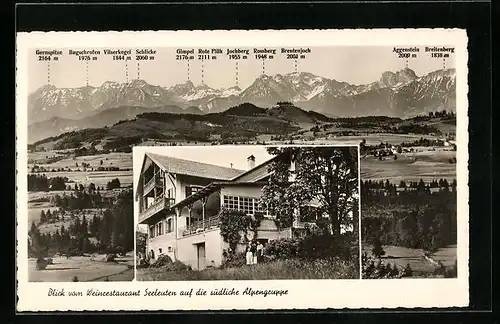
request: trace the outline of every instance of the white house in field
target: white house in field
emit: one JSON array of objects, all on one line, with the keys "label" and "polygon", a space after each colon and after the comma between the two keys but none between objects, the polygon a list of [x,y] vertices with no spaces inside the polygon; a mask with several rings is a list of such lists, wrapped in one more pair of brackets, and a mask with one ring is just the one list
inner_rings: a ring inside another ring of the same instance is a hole
[{"label": "white house in field", "polygon": [[[222,208],[242,211],[248,214],[263,213],[267,216],[262,221],[257,233],[259,241],[266,241],[283,237],[291,237],[294,228],[304,228],[304,223],[296,221],[291,228],[278,230],[272,217],[258,206],[262,188],[270,176],[268,168],[273,159],[256,166],[254,155],[248,157],[248,170],[242,170],[186,160],[149,153],[145,153],[136,193],[136,200],[139,206],[139,223],[148,226],[147,252],[150,258],[154,260],[161,254],[169,255],[173,260],[178,260],[198,270],[204,269],[207,265],[221,266],[223,250],[229,247],[220,234],[220,225],[219,216]],[[245,249],[243,245],[237,247]]]}]

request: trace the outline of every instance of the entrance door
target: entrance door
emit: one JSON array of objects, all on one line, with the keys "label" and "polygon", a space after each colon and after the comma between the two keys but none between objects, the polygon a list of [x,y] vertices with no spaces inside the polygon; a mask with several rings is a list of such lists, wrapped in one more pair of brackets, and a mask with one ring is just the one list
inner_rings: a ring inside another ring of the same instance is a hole
[{"label": "entrance door", "polygon": [[205,243],[201,243],[197,245],[198,262],[198,270],[202,270],[205,269],[206,265],[205,264]]}]

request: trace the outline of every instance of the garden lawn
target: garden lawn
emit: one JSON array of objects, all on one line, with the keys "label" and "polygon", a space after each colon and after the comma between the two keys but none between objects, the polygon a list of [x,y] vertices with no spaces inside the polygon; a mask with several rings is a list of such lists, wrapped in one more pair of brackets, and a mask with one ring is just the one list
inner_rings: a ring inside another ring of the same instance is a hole
[{"label": "garden lawn", "polygon": [[246,265],[239,267],[219,269],[219,268],[206,269],[201,271],[167,271],[162,268],[149,268],[137,269],[136,278],[141,281],[172,281],[195,280],[262,280],[297,279],[359,279],[359,268],[357,260],[349,262],[338,260],[316,260],[312,261],[290,260],[277,260],[250,266]]}]

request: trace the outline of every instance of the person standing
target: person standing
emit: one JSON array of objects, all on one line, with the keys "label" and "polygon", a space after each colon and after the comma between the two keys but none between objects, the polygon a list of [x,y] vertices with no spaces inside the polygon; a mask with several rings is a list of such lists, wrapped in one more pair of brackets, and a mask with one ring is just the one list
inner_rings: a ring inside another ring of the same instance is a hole
[{"label": "person standing", "polygon": [[254,242],[253,241],[251,245],[252,259],[252,264],[257,264],[257,244]]},{"label": "person standing", "polygon": [[251,265],[253,261],[253,255],[251,251],[251,244],[249,243],[246,248],[246,263],[247,265]]},{"label": "person standing", "polygon": [[260,242],[259,241],[256,248],[257,254],[257,262],[261,262],[262,261],[263,253],[263,249],[264,247],[262,243]]}]

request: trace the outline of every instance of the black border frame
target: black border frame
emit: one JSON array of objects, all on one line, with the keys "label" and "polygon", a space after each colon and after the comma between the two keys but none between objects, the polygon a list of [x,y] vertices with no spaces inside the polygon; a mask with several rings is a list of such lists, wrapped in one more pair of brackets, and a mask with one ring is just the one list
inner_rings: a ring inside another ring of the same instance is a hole
[{"label": "black border frame", "polygon": [[[425,313],[431,318],[441,319],[441,315],[446,314],[454,321],[464,318],[477,321],[487,319],[493,306],[492,283],[493,279],[492,230],[492,111],[491,106],[492,80],[491,4],[487,2],[429,1],[398,3],[377,3],[368,1],[364,3],[330,2],[221,3],[119,4],[105,4],[91,3],[75,5],[70,3],[50,4],[18,4],[11,12],[15,17],[15,32],[41,31],[142,30],[213,29],[288,29],[367,28],[463,28],[467,30],[469,41],[469,171],[470,211],[469,223],[470,233],[470,307],[450,309],[350,310],[313,311],[316,315],[309,313],[307,319],[329,313],[336,313],[339,320],[351,319],[357,321],[367,321],[370,315],[377,312],[379,319],[399,319],[408,322],[420,319],[411,313]],[[15,109],[4,109],[3,132],[8,135],[9,128],[15,132]],[[9,143],[3,142],[1,157],[15,163],[15,141]],[[14,175],[5,163],[3,177],[15,183]],[[135,322],[145,322],[144,313],[129,317]],[[303,311],[286,311],[301,322]],[[197,312],[214,316],[214,320],[221,320],[219,312]],[[56,319],[39,315],[35,320],[43,322]],[[271,321],[277,319],[275,311],[266,311]],[[8,81],[15,80],[15,64],[12,58],[12,78]],[[7,97],[13,98],[14,85],[7,92]],[[27,321],[32,316],[19,316],[18,320]],[[106,316],[104,320],[123,319]],[[10,228],[15,232],[15,222]],[[3,74],[4,82],[9,75]],[[157,315],[153,315],[150,319],[157,319]],[[249,312],[230,312],[240,314]]]}]

